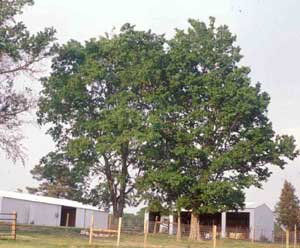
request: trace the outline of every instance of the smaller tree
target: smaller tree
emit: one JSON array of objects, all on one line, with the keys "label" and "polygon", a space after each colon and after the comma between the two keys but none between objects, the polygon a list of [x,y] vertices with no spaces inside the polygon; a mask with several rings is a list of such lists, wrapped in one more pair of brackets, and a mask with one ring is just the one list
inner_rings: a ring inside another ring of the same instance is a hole
[{"label": "smaller tree", "polygon": [[291,183],[285,180],[283,188],[281,192],[280,199],[275,208],[275,212],[277,216],[277,222],[281,225],[285,226],[287,229],[291,230],[293,229],[295,225],[299,225],[300,215],[300,209],[299,200],[295,193],[295,189]]},{"label": "smaller tree", "polygon": [[87,186],[85,180],[88,177],[88,173],[83,170],[85,169],[80,169],[80,165],[76,167],[72,166],[73,161],[69,158],[62,152],[51,152],[41,159],[39,164],[34,167],[31,171],[32,177],[40,182],[39,187],[28,187],[26,188],[29,193],[53,197],[61,198],[86,202],[84,198],[83,199],[84,192]]}]

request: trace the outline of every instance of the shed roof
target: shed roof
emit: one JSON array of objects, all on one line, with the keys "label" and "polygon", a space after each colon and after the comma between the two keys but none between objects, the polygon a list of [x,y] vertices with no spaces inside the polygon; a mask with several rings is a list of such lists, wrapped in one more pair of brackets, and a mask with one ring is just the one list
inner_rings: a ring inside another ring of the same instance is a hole
[{"label": "shed roof", "polygon": [[272,212],[273,212],[272,208],[270,208],[268,204],[264,203],[252,202],[246,202],[245,204],[245,208],[243,209],[254,209],[265,206],[266,207]]},{"label": "shed roof", "polygon": [[[243,209],[241,210],[243,211],[253,209],[255,209],[264,205],[270,209],[270,211],[272,211],[270,207],[266,204],[265,203],[251,202],[245,202],[245,205]],[[192,210],[188,210],[183,208],[183,209],[180,210],[182,211],[190,211]]]},{"label": "shed roof", "polygon": [[21,193],[6,191],[0,190],[0,197],[15,199],[28,201],[44,203],[49,204],[58,205],[62,206],[78,208],[91,210],[98,211],[104,211],[102,210],[101,210],[96,207],[90,205],[86,205],[80,202],[64,199],[62,199],[50,197],[35,195],[25,193]]},{"label": "shed roof", "polygon": [[248,209],[253,209],[258,207],[264,204],[260,203],[254,202],[245,202],[245,207],[243,208]]}]

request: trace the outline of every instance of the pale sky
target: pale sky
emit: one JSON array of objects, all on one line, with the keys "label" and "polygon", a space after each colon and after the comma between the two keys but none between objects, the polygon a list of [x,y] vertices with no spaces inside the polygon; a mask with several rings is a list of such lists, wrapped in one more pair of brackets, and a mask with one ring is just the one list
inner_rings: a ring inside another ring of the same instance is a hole
[{"label": "pale sky", "polygon": [[[210,15],[216,17],[217,23],[228,25],[231,31],[237,35],[237,43],[242,49],[243,59],[242,64],[249,66],[252,70],[251,75],[253,82],[261,82],[263,90],[267,91],[271,97],[271,103],[269,109],[269,116],[276,131],[281,134],[293,134],[300,146],[300,118],[298,111],[300,104],[299,62],[300,54],[300,0],[174,0],[55,0],[35,0],[35,6],[27,7],[24,14],[21,18],[32,32],[38,31],[47,26],[53,26],[57,31],[57,37],[60,44],[72,39],[84,41],[111,31],[115,26],[118,30],[122,24],[129,22],[136,25],[137,29],[150,29],[157,33],[164,33],[169,37],[174,34],[174,28],[187,28],[187,18],[193,18],[207,22]],[[32,178],[29,172],[42,156],[52,150],[54,146],[49,136],[45,135],[45,128],[39,128],[37,124],[29,124],[23,127],[26,138],[23,142],[27,148],[28,159],[24,168],[21,164],[14,164],[4,157],[0,157],[0,190],[14,190],[38,184]],[[293,162],[289,163],[285,170],[273,169],[273,174],[262,190],[254,189],[247,191],[247,201],[265,203],[273,208],[278,199],[284,179],[291,181],[300,195],[300,188],[300,157]],[[38,82],[33,82],[31,87],[38,91],[40,87]]]}]

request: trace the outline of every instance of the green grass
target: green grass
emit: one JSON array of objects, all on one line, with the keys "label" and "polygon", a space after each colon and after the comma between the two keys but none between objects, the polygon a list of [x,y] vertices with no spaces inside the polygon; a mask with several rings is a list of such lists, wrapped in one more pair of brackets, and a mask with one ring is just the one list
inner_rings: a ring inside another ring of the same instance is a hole
[{"label": "green grass", "polygon": [[[72,229],[66,230],[62,228],[26,227],[28,228],[22,228],[18,232],[16,241],[12,240],[0,240],[0,248],[35,248],[33,247],[44,248],[69,247],[71,248],[88,247],[88,237],[79,235],[79,229]],[[176,242],[175,237],[161,234],[157,234],[155,235],[149,235],[148,238],[147,247],[152,248],[164,247],[165,248],[194,248],[198,247],[203,248],[212,248],[212,241],[195,242],[190,242],[184,237],[181,242]],[[283,245],[273,244],[262,244],[258,243],[252,244],[251,242],[227,240],[218,240],[217,247],[224,248],[252,248],[256,247],[267,248],[279,248],[284,247]],[[143,235],[127,235],[123,234],[121,237],[121,247],[127,247],[134,248],[143,247]],[[116,237],[109,238],[95,238],[92,247],[115,247],[116,243]]]}]

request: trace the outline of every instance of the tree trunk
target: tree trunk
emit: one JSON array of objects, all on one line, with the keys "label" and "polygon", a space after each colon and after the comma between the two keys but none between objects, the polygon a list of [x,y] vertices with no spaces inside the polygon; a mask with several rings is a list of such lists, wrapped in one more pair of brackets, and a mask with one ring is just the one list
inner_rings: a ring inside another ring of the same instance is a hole
[{"label": "tree trunk", "polygon": [[189,240],[201,240],[200,230],[199,215],[197,213],[193,212],[192,211],[191,217],[190,232],[189,236]]},{"label": "tree trunk", "polygon": [[118,202],[114,208],[113,206],[112,222],[112,228],[110,229],[114,229],[117,230],[118,226],[120,216],[121,217],[123,217],[123,211],[124,207],[120,206],[120,205]]},{"label": "tree trunk", "polygon": [[[115,230],[118,226],[119,217],[122,217],[124,212],[126,196],[127,177],[128,173],[127,168],[127,161],[128,153],[127,149],[124,150],[126,151],[122,153],[122,167],[120,173],[120,177],[117,178],[113,175],[111,167],[112,167],[109,161],[109,160],[105,154],[103,154],[103,156],[105,163],[105,175],[107,180],[109,192],[110,194],[110,200],[112,205],[113,211],[113,216],[112,223]],[[116,181],[120,183],[120,188],[116,187]]]}]

